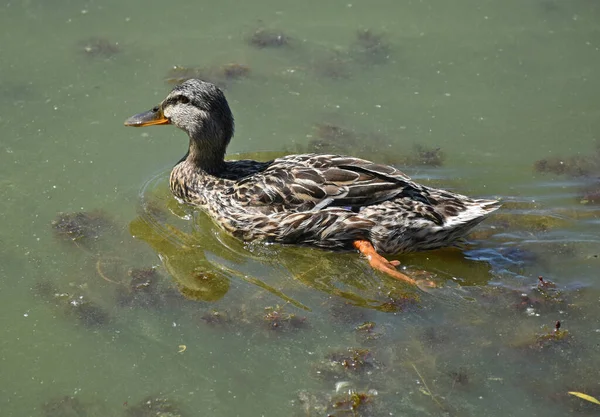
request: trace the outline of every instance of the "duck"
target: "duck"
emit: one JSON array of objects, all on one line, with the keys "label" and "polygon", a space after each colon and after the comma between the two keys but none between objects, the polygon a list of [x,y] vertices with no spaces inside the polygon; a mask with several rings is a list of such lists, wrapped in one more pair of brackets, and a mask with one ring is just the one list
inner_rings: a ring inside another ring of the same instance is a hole
[{"label": "duck", "polygon": [[126,126],[136,127],[173,125],[187,133],[190,141],[187,152],[171,171],[169,182],[171,192],[178,199],[204,211],[224,230],[241,240],[312,246],[328,250],[359,250],[374,269],[409,284],[420,284],[417,280],[398,270],[399,261],[387,259],[384,255],[395,255],[452,246],[462,241],[469,231],[500,207],[500,201],[491,199],[476,199],[452,192],[419,184],[395,167],[350,156],[312,153],[289,155],[264,162],[252,160],[225,160],[226,150],[234,134],[234,117],[223,91],[212,83],[196,79],[189,79],[174,87],[162,102],[148,111],[134,115],[125,121]]}]

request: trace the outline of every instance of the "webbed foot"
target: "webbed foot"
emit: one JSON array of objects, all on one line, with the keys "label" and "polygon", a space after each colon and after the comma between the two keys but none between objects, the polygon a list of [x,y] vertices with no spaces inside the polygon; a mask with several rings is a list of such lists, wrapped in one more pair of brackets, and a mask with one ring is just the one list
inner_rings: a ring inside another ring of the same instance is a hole
[{"label": "webbed foot", "polygon": [[358,240],[353,242],[353,246],[365,255],[372,267],[377,270],[383,272],[396,279],[406,282],[410,284],[419,286],[421,289],[435,287],[437,286],[433,281],[427,280],[416,280],[402,273],[395,268],[400,265],[400,261],[394,260],[390,261],[378,254],[372,244],[366,240]]}]

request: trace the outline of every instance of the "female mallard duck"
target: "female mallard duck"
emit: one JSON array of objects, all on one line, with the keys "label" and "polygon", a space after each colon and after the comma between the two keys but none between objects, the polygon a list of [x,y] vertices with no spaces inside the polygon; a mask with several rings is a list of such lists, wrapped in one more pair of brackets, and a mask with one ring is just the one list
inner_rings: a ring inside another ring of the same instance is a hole
[{"label": "female mallard duck", "polygon": [[234,132],[234,120],[228,103],[222,91],[211,83],[191,79],[175,87],[162,103],[151,110],[128,118],[124,125],[137,127],[166,124],[173,124],[189,135],[189,151],[173,169],[170,176],[170,188],[175,196],[208,212],[220,226],[235,236],[248,241],[260,240],[290,244],[311,245],[329,249],[357,249],[365,255],[373,267],[403,281],[415,284],[415,280],[401,273],[395,268],[400,262],[387,260],[378,253],[393,254],[440,248],[454,243],[499,206],[496,200],[471,199],[465,196],[417,184],[396,168],[349,156],[308,154],[292,155],[266,162],[247,160],[224,161],[225,152]]}]

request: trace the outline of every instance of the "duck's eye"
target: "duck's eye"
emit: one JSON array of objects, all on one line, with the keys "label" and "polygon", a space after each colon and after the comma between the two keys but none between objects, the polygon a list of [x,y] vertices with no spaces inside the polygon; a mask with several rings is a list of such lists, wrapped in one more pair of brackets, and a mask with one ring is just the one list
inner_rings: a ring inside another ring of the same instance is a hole
[{"label": "duck's eye", "polygon": [[159,106],[154,106],[156,107],[152,108],[152,112],[153,112],[155,113],[159,111]]},{"label": "duck's eye", "polygon": [[181,96],[179,99],[180,103],[184,104],[188,104],[190,101],[190,99],[189,98],[185,96]]}]

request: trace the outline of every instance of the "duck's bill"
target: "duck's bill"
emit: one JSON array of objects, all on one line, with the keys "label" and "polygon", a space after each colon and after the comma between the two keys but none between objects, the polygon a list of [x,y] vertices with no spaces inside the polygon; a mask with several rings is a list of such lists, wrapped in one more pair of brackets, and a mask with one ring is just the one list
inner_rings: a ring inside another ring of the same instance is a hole
[{"label": "duck's bill", "polygon": [[135,115],[126,120],[124,123],[126,126],[141,127],[147,126],[158,125],[170,124],[169,119],[165,118],[162,109],[153,110],[155,109],[149,111]]}]

